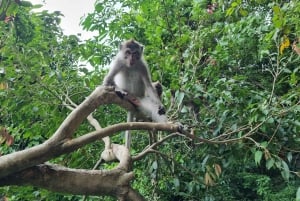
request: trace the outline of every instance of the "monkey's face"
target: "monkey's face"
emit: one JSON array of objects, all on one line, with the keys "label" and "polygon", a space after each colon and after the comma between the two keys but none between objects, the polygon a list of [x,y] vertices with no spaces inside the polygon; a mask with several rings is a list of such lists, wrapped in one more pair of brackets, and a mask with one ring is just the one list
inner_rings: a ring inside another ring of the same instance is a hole
[{"label": "monkey's face", "polygon": [[134,50],[127,48],[125,52],[125,56],[124,54],[125,58],[126,66],[129,67],[135,66],[135,65],[141,58],[141,52],[137,50],[134,49]]},{"label": "monkey's face", "polygon": [[127,67],[132,67],[136,65],[140,60],[142,56],[143,52],[143,46],[134,40],[133,39],[126,41],[120,45],[120,51],[122,51],[124,56],[125,63]]}]

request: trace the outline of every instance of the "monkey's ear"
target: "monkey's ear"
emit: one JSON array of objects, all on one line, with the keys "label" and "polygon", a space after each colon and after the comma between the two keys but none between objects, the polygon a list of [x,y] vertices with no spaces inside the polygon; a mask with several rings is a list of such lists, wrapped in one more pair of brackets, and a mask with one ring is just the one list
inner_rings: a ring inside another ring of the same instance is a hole
[{"label": "monkey's ear", "polygon": [[141,52],[145,51],[144,50],[144,46],[142,45],[139,47],[141,48]]}]

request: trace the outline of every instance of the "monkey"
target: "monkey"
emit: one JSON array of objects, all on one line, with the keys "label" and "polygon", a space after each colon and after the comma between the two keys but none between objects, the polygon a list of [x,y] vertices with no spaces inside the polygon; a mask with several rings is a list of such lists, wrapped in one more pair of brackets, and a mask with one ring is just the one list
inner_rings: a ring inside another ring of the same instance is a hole
[{"label": "monkey", "polygon": [[[103,81],[103,86],[114,86],[120,89],[126,93],[135,97],[130,99],[130,101],[144,117],[150,119],[155,122],[163,123],[167,122],[167,118],[165,114],[165,109],[161,101],[162,86],[159,84],[152,84],[151,76],[149,70],[148,66],[143,56],[144,46],[138,42],[133,39],[130,39],[120,44],[118,53],[111,63],[110,68],[108,73],[105,77]],[[125,136],[125,146],[130,150],[131,136],[130,131],[126,131]],[[129,111],[127,114],[127,122],[133,122],[135,115],[133,111]]]}]

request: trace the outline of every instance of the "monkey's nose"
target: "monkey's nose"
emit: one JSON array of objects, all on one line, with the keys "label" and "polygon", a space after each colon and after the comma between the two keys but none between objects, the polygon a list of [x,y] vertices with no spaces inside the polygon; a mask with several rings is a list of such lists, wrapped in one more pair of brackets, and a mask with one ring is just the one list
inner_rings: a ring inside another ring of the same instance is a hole
[{"label": "monkey's nose", "polygon": [[130,65],[133,65],[135,62],[133,59],[130,59]]}]

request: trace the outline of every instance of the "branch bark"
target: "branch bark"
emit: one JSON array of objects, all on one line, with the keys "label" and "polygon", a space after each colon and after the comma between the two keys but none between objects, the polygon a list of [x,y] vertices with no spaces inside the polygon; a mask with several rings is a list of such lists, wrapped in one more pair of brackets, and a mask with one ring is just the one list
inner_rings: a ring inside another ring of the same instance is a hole
[{"label": "branch bark", "polygon": [[52,191],[66,193],[81,195],[108,195],[119,198],[121,200],[126,200],[143,201],[144,199],[138,192],[130,187],[130,181],[134,178],[133,172],[129,172],[129,168],[131,163],[131,159],[129,151],[124,146],[113,144],[112,149],[120,163],[117,167],[112,170],[88,170],[67,168],[49,163],[37,165],[15,173],[0,179],[0,186],[11,185],[31,185],[47,189]]}]

